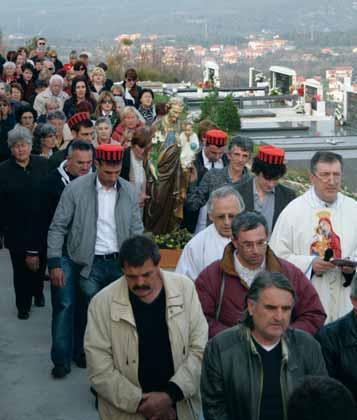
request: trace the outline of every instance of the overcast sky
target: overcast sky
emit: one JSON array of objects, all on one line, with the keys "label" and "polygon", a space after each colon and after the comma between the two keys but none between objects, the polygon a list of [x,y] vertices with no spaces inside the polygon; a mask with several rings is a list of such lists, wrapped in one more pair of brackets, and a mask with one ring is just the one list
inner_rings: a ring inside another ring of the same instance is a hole
[{"label": "overcast sky", "polygon": [[[0,26],[6,34],[14,33],[41,34],[68,37],[112,37],[123,32],[147,32],[176,33],[188,31],[200,30],[200,20],[207,21],[208,29],[212,28],[225,30],[225,23],[231,31],[233,27],[239,32],[245,32],[261,30],[265,27],[285,30],[299,21],[305,19],[310,26],[310,19],[316,19],[317,25],[330,15],[332,23],[336,20],[334,16],[346,7],[351,7],[353,0],[196,0],[91,0],[84,1],[66,0],[17,0],[11,3],[7,0],[0,0],[1,9],[0,18]],[[341,28],[347,27],[342,23]]]}]

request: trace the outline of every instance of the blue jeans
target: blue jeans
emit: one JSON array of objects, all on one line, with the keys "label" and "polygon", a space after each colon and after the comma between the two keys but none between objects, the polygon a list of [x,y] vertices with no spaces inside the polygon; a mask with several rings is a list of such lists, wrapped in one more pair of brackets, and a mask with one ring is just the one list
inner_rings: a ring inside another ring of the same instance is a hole
[{"label": "blue jeans", "polygon": [[93,296],[105,287],[122,276],[122,272],[117,260],[105,260],[95,257],[90,274],[88,278],[80,277],[80,287],[86,301],[88,305]]},{"label": "blue jeans", "polygon": [[67,256],[62,256],[61,263],[65,278],[65,286],[61,288],[51,286],[52,316],[52,341],[51,356],[52,362],[56,365],[64,365],[70,368],[71,361],[79,359],[84,354],[83,343],[86,319],[86,304],[80,292],[79,284],[80,272],[81,267],[76,264]]}]

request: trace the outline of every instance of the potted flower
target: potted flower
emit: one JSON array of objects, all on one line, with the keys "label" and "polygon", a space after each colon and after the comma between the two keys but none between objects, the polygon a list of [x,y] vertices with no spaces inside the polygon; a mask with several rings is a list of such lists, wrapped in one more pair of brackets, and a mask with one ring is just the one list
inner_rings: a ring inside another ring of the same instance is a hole
[{"label": "potted flower", "polygon": [[176,229],[170,233],[164,234],[154,235],[153,238],[155,242],[156,242],[160,249],[161,259],[160,266],[163,268],[167,268],[174,269],[176,266],[181,254],[182,250],[186,244],[192,237],[191,233],[186,229]]},{"label": "potted flower", "polygon": [[344,121],[343,108],[342,104],[338,103],[336,108],[335,111],[334,115],[335,119],[337,125],[342,126],[344,125]]},{"label": "potted flower", "polygon": [[160,131],[156,131],[154,136],[152,140],[152,145],[151,150],[149,156],[149,163],[148,161],[150,171],[156,183],[157,181],[158,183],[158,164],[161,151],[161,147],[164,142],[165,142],[165,138],[164,137]]}]

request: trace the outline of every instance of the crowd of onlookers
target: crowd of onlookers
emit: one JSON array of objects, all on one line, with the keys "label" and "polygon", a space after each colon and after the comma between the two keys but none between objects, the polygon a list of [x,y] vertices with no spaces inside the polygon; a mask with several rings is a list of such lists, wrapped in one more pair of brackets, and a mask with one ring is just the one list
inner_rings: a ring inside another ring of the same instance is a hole
[{"label": "crowd of onlookers", "polygon": [[[197,136],[192,121],[181,121],[184,108],[179,98],[172,98],[165,104],[155,104],[154,91],[140,87],[135,69],[126,70],[123,82],[114,82],[106,77],[107,65],[90,63],[90,53],[71,51],[68,63],[63,64],[44,38],[38,38],[34,51],[21,47],[0,57],[0,234],[10,253],[18,319],[28,320],[32,306],[45,307],[43,288],[46,277],[51,281],[53,378],[63,378],[71,372],[71,363],[88,370],[102,419],[182,420],[199,418],[202,404],[206,420],[250,419],[254,420],[333,419],[337,408],[349,420],[357,394],[357,371],[354,364],[357,342],[357,234],[353,228],[357,222],[357,202],[341,193],[343,162],[341,155],[329,151],[315,152],[310,163],[310,188],[300,196],[282,181],[287,170],[284,150],[264,144],[256,150],[248,137],[229,135],[207,119],[197,124]],[[160,271],[160,252],[154,240],[143,234],[145,230],[167,234],[175,228],[187,228],[193,236],[184,248],[174,274]],[[326,378],[328,374],[344,384],[353,396],[338,382]],[[320,376],[306,380],[307,375]],[[328,405],[336,398],[336,406]]]},{"label": "crowd of onlookers", "polygon": [[[36,50],[30,51],[23,47],[7,52],[6,58],[0,55],[0,111],[1,127],[0,138],[1,144],[0,159],[4,160],[10,155],[6,145],[7,134],[13,127],[22,126],[28,128],[37,140],[35,153],[49,157],[58,149],[63,149],[73,137],[67,125],[68,120],[75,114],[81,112],[88,112],[92,121],[96,121],[103,116],[110,121],[110,129],[116,141],[130,140],[131,133],[135,128],[145,125],[151,125],[159,115],[165,112],[164,107],[154,105],[154,92],[150,89],[142,89],[137,83],[138,77],[135,69],[127,69],[123,83],[115,83],[106,76],[107,65],[101,62],[90,70],[89,55],[86,51],[79,54],[72,50],[68,63],[63,64],[58,58],[56,51],[49,48],[44,38],[38,38]],[[41,130],[46,123],[53,125],[56,130],[56,135],[52,142],[46,138],[50,138],[49,127],[45,127],[46,136]],[[108,135],[100,137],[97,129],[100,144],[109,141]]]}]

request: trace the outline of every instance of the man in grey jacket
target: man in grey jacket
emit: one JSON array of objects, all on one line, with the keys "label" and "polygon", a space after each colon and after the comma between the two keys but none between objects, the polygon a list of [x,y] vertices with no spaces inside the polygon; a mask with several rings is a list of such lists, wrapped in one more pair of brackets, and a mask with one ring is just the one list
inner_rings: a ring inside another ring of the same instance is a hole
[{"label": "man in grey jacket", "polygon": [[[65,280],[63,268],[61,262],[64,254],[78,273],[78,283],[87,306],[97,292],[120,277],[122,273],[118,261],[119,249],[124,240],[135,234],[143,233],[143,227],[136,195],[131,186],[128,182],[119,177],[124,152],[122,146],[105,144],[99,146],[96,150],[96,158],[95,162],[97,173],[92,173],[72,181],[63,192],[51,224],[48,235],[48,264],[52,286],[63,287]],[[85,358],[82,364],[76,364],[80,367],[86,367]]]},{"label": "man in grey jacket", "polygon": [[306,375],[328,375],[319,345],[312,336],[301,330],[288,328],[295,299],[295,293],[288,279],[282,273],[262,272],[255,277],[246,297],[246,310],[244,322],[217,335],[207,345],[204,356],[201,385],[203,408],[205,420],[249,419],[254,420],[287,420],[287,402],[291,393],[302,381]]}]

